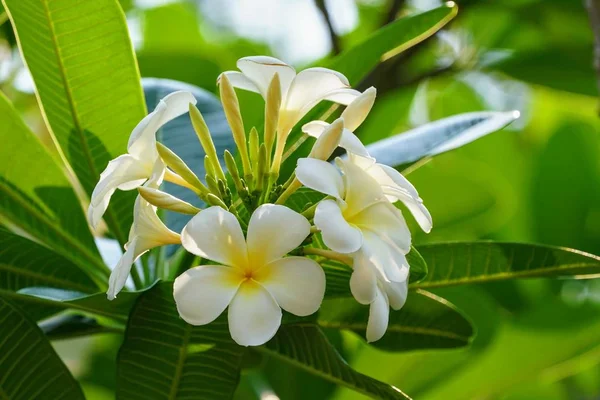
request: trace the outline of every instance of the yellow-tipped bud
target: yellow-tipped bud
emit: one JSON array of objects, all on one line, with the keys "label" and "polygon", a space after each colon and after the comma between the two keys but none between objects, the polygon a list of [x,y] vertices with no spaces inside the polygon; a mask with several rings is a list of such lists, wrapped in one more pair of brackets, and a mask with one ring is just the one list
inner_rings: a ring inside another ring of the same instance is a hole
[{"label": "yellow-tipped bud", "polygon": [[249,147],[250,159],[253,171],[256,176],[258,165],[259,140],[258,132],[254,126],[250,131],[249,138]]},{"label": "yellow-tipped bud", "polygon": [[226,75],[224,73],[219,80],[221,100],[227,120],[232,131],[233,137],[239,152],[242,162],[243,170],[245,176],[251,176],[251,167],[248,155],[245,132],[243,122],[240,111],[238,99],[234,89]]},{"label": "yellow-tipped bud", "polygon": [[327,160],[338,146],[340,142],[344,128],[344,119],[339,118],[326,128],[316,141],[308,157],[324,160]]},{"label": "yellow-tipped bud", "polygon": [[204,184],[199,179],[190,168],[186,165],[184,161],[167,147],[162,144],[157,142],[157,150],[161,158],[167,166],[177,174],[185,181],[191,185],[196,190],[198,194],[203,195],[207,194],[208,190]]},{"label": "yellow-tipped bud", "polygon": [[207,174],[206,177],[206,183],[210,192],[219,197],[221,195],[218,184],[216,180],[213,176]]},{"label": "yellow-tipped bud", "polygon": [[215,170],[214,169],[211,161],[208,155],[205,155],[204,162],[205,174],[216,178]]},{"label": "yellow-tipped bud", "polygon": [[256,179],[256,186],[255,184],[256,189],[262,191],[265,182],[264,182],[268,167],[267,164],[267,155],[266,146],[263,142],[260,147],[258,156],[257,167],[256,169],[257,171],[255,175]]},{"label": "yellow-tipped bud", "polygon": [[345,128],[353,132],[355,130],[364,122],[374,103],[376,96],[376,90],[373,86],[366,90],[349,104],[341,115],[344,120]]},{"label": "yellow-tipped bud", "polygon": [[194,129],[205,152],[218,178],[225,180],[225,175],[220,165],[217,154],[216,149],[209,130],[200,112],[196,107],[196,106],[190,103],[189,110],[190,118]]},{"label": "yellow-tipped bud", "polygon": [[226,210],[228,210],[228,208],[224,202],[218,197],[215,195],[211,193],[210,192],[207,196],[207,203],[212,206],[218,206],[223,208]]},{"label": "yellow-tipped bud", "polygon": [[273,146],[275,142],[276,133],[279,117],[279,112],[281,104],[281,87],[279,75],[275,73],[268,87],[265,106],[265,117],[264,140],[266,147],[268,164],[270,165]]},{"label": "yellow-tipped bud", "polygon": [[169,194],[156,189],[145,187],[138,187],[139,194],[150,204],[159,208],[177,212],[180,213],[194,215],[201,211],[200,209],[192,205]]},{"label": "yellow-tipped bud", "polygon": [[231,175],[236,189],[239,193],[243,190],[243,186],[239,175],[239,171],[235,159],[231,153],[227,150],[225,150],[224,155],[226,166],[228,171]]}]

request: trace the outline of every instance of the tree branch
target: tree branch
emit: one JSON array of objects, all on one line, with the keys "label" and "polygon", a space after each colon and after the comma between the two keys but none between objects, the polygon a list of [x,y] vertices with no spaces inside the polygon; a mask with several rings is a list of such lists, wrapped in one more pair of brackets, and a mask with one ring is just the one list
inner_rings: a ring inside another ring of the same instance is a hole
[{"label": "tree branch", "polygon": [[[590,22],[593,31],[594,37],[594,66],[596,70],[597,74],[598,88],[600,95],[600,0],[584,0],[585,5],[589,14]],[[599,115],[600,113],[600,106],[599,108]]]},{"label": "tree branch", "polygon": [[339,38],[335,32],[333,27],[329,13],[325,4],[324,0],[314,0],[317,6],[324,17],[331,41],[334,55],[341,53],[341,48]]}]

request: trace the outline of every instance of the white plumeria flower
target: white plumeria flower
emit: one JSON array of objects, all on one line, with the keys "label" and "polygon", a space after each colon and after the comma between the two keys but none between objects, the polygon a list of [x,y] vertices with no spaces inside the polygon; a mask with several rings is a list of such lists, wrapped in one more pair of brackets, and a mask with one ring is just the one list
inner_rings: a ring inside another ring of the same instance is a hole
[{"label": "white plumeria flower", "polygon": [[389,308],[396,310],[402,309],[406,301],[408,292],[408,282],[388,282],[379,279],[377,282],[376,295],[374,300],[370,305],[369,315],[366,333],[366,338],[368,342],[373,342],[379,340],[385,333],[387,329],[389,321]]},{"label": "white plumeria flower", "polygon": [[179,313],[184,320],[193,325],[204,325],[214,321],[229,305],[228,314],[229,327],[232,338],[239,344],[245,346],[262,345],[273,337],[281,324],[282,309],[299,316],[309,315],[317,311],[323,299],[325,290],[325,274],[317,262],[304,257],[283,257],[300,245],[310,232],[310,225],[306,218],[282,205],[264,204],[255,210],[250,219],[246,240],[238,221],[234,215],[219,207],[211,207],[197,214],[182,231],[182,244],[189,252],[214,261],[222,265],[204,265],[190,269],[176,279],[174,285],[174,296]]},{"label": "white plumeria flower", "polygon": [[190,103],[196,105],[196,100],[190,92],[178,91],[168,95],[159,102],[154,111],[149,114],[135,127],[130,136],[128,144],[128,153],[120,156],[110,161],[105,170],[101,173],[99,181],[93,191],[88,212],[88,219],[92,227],[96,228],[107,208],[111,197],[116,189],[125,190],[132,190],[142,185],[151,175],[156,162],[160,158],[156,149],[156,132],[166,123],[188,111]]},{"label": "white plumeria flower", "polygon": [[[108,300],[113,300],[116,296],[123,288],[130,273],[132,266],[139,257],[152,248],[164,245],[181,243],[180,235],[167,228],[157,215],[156,211],[156,207],[150,204],[138,194],[134,207],[134,220],[130,231],[128,243],[125,246],[126,250],[113,270],[109,279],[109,287],[107,293]],[[165,167],[162,160],[158,159],[154,165],[153,172],[149,179],[144,185],[145,187],[158,188],[162,182],[164,174]]]},{"label": "white plumeria flower", "polygon": [[306,158],[298,160],[296,175],[300,182],[307,187],[333,197],[319,202],[315,211],[314,222],[321,232],[325,245],[336,252],[350,254],[354,257],[353,272],[350,283],[352,293],[356,300],[363,304],[370,304],[376,299],[378,275],[386,282],[405,282],[408,276],[409,268],[405,255],[410,251],[411,235],[405,220],[400,211],[387,200],[379,184],[361,168],[348,161],[336,160],[344,175],[332,164],[317,159]]},{"label": "white plumeria flower", "polygon": [[277,73],[280,80],[282,100],[279,114],[278,131],[279,135],[287,135],[295,125],[320,101],[326,100],[345,105],[349,104],[361,93],[351,88],[347,78],[339,72],[325,68],[309,68],[297,73],[293,67],[276,58],[265,56],[243,57],[237,62],[237,66],[241,72],[235,71],[229,71],[223,72],[234,87],[259,93],[266,99],[267,91],[273,77]]},{"label": "white plumeria flower", "polygon": [[[390,202],[402,201],[412,213],[422,230],[428,233],[432,227],[432,218],[415,188],[400,172],[386,165],[377,163],[375,159],[371,157],[366,148],[353,132],[363,122],[370,111],[374,102],[376,94],[375,88],[371,87],[364,92],[345,109],[341,116],[344,121],[344,128],[339,146],[347,151],[349,160],[363,169],[379,183],[384,193]],[[303,125],[302,131],[315,138],[320,137],[329,124],[323,121],[313,121]]]}]

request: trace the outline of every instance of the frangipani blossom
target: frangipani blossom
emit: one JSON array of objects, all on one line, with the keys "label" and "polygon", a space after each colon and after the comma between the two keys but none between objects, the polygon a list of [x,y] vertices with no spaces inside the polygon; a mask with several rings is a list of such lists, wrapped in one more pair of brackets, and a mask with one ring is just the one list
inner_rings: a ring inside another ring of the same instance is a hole
[{"label": "frangipani blossom", "polygon": [[281,90],[281,103],[277,130],[279,135],[287,135],[291,130],[302,118],[309,111],[322,100],[326,100],[345,105],[349,104],[361,93],[351,88],[347,78],[339,72],[325,68],[309,68],[297,73],[293,67],[276,58],[264,56],[255,56],[238,59],[237,66],[241,72],[235,71],[228,71],[224,72],[234,87],[259,93],[266,99],[268,88],[275,74],[279,75]]},{"label": "frangipani blossom", "polygon": [[333,197],[319,202],[315,211],[314,222],[321,232],[325,245],[336,252],[354,255],[353,272],[350,283],[352,293],[356,300],[363,304],[370,304],[376,299],[378,275],[385,282],[405,282],[410,268],[404,255],[410,251],[411,235],[401,212],[388,201],[378,183],[360,167],[348,161],[336,160],[344,175],[333,165],[324,161],[309,158],[299,159],[295,174],[301,183],[310,188]]},{"label": "frangipani blossom", "polygon": [[150,176],[159,157],[156,147],[156,132],[166,123],[188,111],[189,104],[196,104],[196,100],[191,93],[184,91],[178,91],[168,95],[159,102],[154,111],[149,114],[135,127],[130,136],[128,144],[128,153],[120,156],[109,162],[106,168],[100,175],[100,179],[93,191],[88,212],[88,220],[95,229],[107,208],[111,197],[116,189],[125,190],[135,189],[143,184]]},{"label": "frangipani blossom", "polygon": [[[134,263],[142,254],[155,247],[171,244],[181,244],[180,235],[167,228],[157,215],[156,211],[156,207],[151,205],[138,194],[134,207],[134,220],[130,231],[128,243],[125,246],[126,250],[113,270],[109,279],[109,287],[107,293],[108,300],[113,300],[124,286]],[[149,179],[143,186],[153,188],[158,188],[162,182],[165,170],[162,160],[157,159],[153,168],[153,172]]]},{"label": "frangipani blossom", "polygon": [[325,277],[323,270],[315,261],[304,257],[283,257],[289,252],[299,246],[310,233],[310,224],[303,216],[284,206],[265,204],[256,209],[250,219],[246,239],[236,217],[231,213],[219,207],[210,207],[196,215],[182,231],[182,245],[190,252],[222,265],[203,265],[188,270],[176,279],[174,285],[174,296],[180,316],[191,325],[204,325],[213,321],[228,307],[228,319],[231,336],[239,345],[254,346],[263,344],[273,337],[281,324],[282,309],[299,316],[309,315],[317,311],[324,297]]},{"label": "frangipani blossom", "polygon": [[[344,121],[344,128],[339,145],[347,151],[349,160],[363,169],[379,183],[384,193],[390,202],[402,201],[411,212],[423,231],[430,232],[432,225],[432,218],[415,188],[400,172],[386,165],[377,163],[375,159],[370,156],[366,148],[353,132],[363,122],[370,111],[374,102],[376,93],[375,88],[369,88],[364,92],[345,109],[341,116]],[[303,126],[303,132],[318,139],[329,125],[326,121],[312,121]]]}]

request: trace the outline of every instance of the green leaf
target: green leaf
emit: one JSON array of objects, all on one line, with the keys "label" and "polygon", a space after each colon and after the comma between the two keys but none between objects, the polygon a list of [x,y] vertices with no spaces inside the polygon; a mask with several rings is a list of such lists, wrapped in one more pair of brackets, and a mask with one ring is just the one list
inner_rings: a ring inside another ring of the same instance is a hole
[{"label": "green leaf", "polygon": [[596,97],[598,95],[596,81],[596,77],[593,67],[592,48],[578,46],[571,48],[560,48],[552,47],[544,50],[515,53],[510,57],[492,65],[493,69],[499,70],[515,78],[529,83],[546,86],[554,89]]},{"label": "green leaf", "polygon": [[37,243],[12,233],[0,227],[0,289],[16,291],[22,288],[30,286],[45,286],[89,292],[95,292],[99,287],[75,264],[45,247]]},{"label": "green leaf", "polygon": [[401,391],[395,387],[376,380],[351,369],[329,342],[319,327],[312,325],[298,325],[294,326],[282,326],[275,338],[262,347],[257,348],[257,350],[282,361],[288,363],[336,384],[346,387],[370,397],[380,399],[410,399]]},{"label": "green leaf", "polygon": [[96,319],[85,316],[73,314],[66,314],[57,316],[41,322],[38,325],[45,335],[50,340],[59,340],[70,339],[97,334],[112,333],[122,333],[123,330],[116,327],[111,327],[100,324]]},{"label": "green leaf", "polygon": [[246,349],[235,344],[230,337],[225,316],[206,326],[194,327],[183,321],[178,315],[173,298],[171,284],[160,284],[142,295],[136,303],[131,313],[124,341],[118,354],[117,387],[117,399],[181,399],[185,398],[212,399],[230,399],[239,381],[242,357]]},{"label": "green leaf", "polygon": [[0,289],[0,295],[11,299],[29,312],[30,310],[40,316],[46,316],[54,314],[59,311],[69,309],[91,314],[97,316],[107,317],[118,321],[125,322],[131,308],[142,291],[134,292],[121,292],[115,300],[109,301],[104,292],[97,293],[89,295],[80,292],[47,287],[28,287],[15,292]]},{"label": "green leaf", "polygon": [[432,156],[455,149],[503,128],[520,116],[518,112],[512,112],[479,112],[465,113],[442,119],[368,145],[367,150],[380,163],[391,166],[396,166],[416,161],[427,156]]},{"label": "green leaf", "polygon": [[[444,348],[455,348],[469,345],[474,335],[474,330],[467,318],[449,302],[426,291],[419,290],[415,292],[410,292],[406,304],[402,309],[397,311],[391,310],[388,328],[382,339],[370,344],[381,349],[391,351],[409,351],[421,349]],[[351,330],[364,338],[366,334],[367,323],[369,314],[369,307],[359,304],[353,299],[332,299],[324,302],[319,312],[318,322],[322,327],[327,328]]]},{"label": "green leaf", "polygon": [[65,175],[48,151],[24,123],[6,97],[0,92],[0,114],[2,118],[0,125],[0,140],[3,144],[0,148],[0,221],[8,227],[30,236],[78,266],[97,282],[103,286],[109,272],[98,253],[78,199]]},{"label": "green leaf", "polygon": [[[125,152],[129,134],[135,126],[145,115],[145,108],[139,75],[123,12],[117,0],[80,1],[76,0],[33,0],[29,1],[3,0],[12,22],[21,52],[35,83],[41,107],[55,143],[63,160],[72,168],[86,192],[90,194],[109,160]],[[131,210],[135,193],[120,193],[114,197],[105,218],[112,231],[121,243],[125,243],[132,220]]]},{"label": "green leaf", "polygon": [[456,16],[458,9],[454,3],[450,2],[443,6],[423,13],[408,16],[397,20],[376,31],[362,43],[343,52],[332,60],[327,66],[344,74],[353,86],[361,80],[374,68],[380,63],[423,41],[435,33]]},{"label": "green leaf", "polygon": [[411,288],[428,288],[496,281],[519,278],[594,275],[600,273],[600,257],[572,249],[540,245],[516,243],[490,242],[452,242],[419,246],[419,250],[427,263],[429,272],[426,278],[422,281],[411,285]]},{"label": "green leaf", "polygon": [[27,318],[19,308],[0,296],[0,372],[0,399],[56,399],[60,398],[73,399],[85,399],[81,389],[77,383],[36,324]]}]

